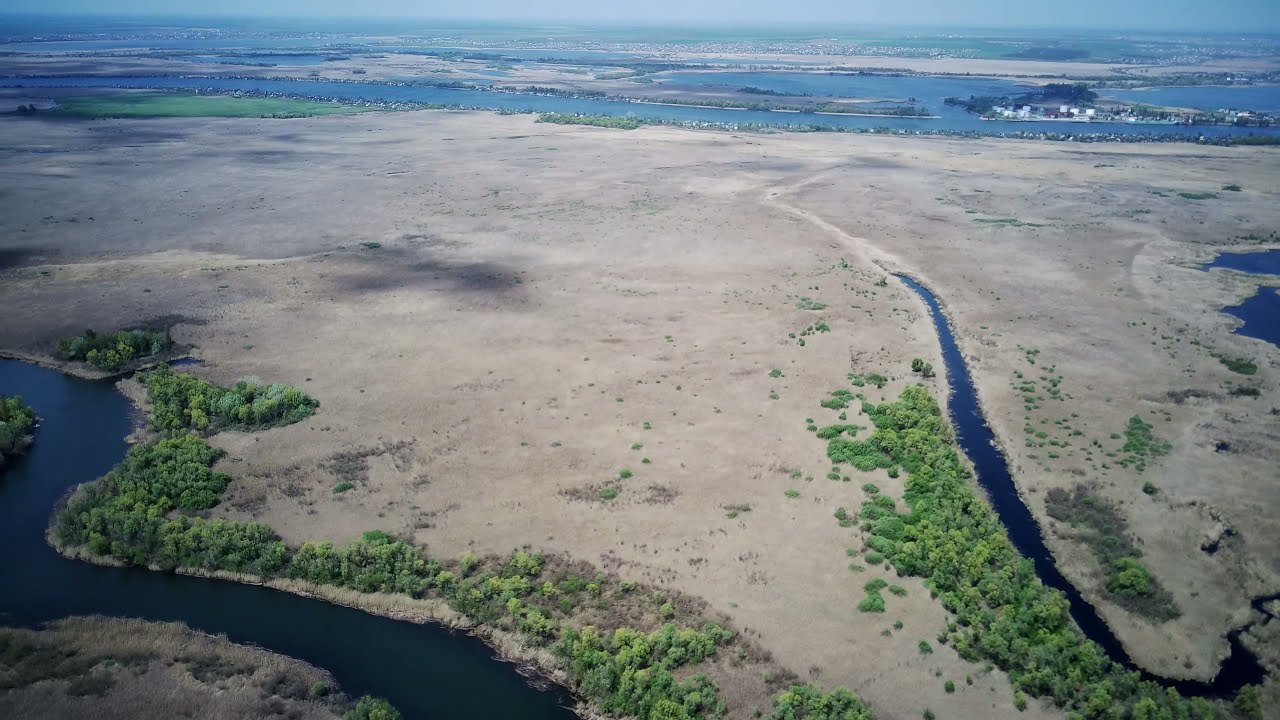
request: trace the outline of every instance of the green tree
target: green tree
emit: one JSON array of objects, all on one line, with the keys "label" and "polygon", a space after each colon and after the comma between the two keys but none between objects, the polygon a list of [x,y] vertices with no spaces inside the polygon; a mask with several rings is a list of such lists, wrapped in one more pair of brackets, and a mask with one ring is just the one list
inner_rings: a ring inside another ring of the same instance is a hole
[{"label": "green tree", "polygon": [[1234,703],[1236,708],[1246,717],[1259,719],[1263,717],[1262,701],[1260,687],[1256,685],[1246,685],[1240,689],[1235,698]]},{"label": "green tree", "polygon": [[343,715],[343,720],[401,720],[402,716],[392,705],[385,700],[364,695],[357,703],[355,707]]}]

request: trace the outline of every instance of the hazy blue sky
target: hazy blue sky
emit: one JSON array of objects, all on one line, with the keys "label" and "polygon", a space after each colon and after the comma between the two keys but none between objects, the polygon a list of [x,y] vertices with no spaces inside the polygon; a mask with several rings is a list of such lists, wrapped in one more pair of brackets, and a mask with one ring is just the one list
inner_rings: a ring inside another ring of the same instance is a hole
[{"label": "hazy blue sky", "polygon": [[149,13],[166,14],[453,18],[630,22],[712,22],[737,25],[781,21],[861,24],[1070,27],[1220,29],[1280,31],[1280,0],[958,0],[918,0],[902,2],[879,0],[649,0],[622,3],[606,0],[465,0],[456,3],[437,0],[171,0],[5,0],[3,12]]}]

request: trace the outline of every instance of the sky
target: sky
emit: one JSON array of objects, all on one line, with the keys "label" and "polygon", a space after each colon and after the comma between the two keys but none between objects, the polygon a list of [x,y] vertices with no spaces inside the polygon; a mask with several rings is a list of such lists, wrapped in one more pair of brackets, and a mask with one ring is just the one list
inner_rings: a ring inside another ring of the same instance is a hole
[{"label": "sky", "polygon": [[1044,27],[1191,30],[1235,30],[1257,32],[1280,32],[1280,1],[1276,0],[913,0],[904,3],[876,0],[646,0],[642,2],[613,2],[609,0],[471,0],[460,2],[433,0],[164,0],[5,0],[3,12],[32,13],[131,13],[296,17],[389,17],[451,19],[568,21],[622,23],[712,23],[737,26],[783,22],[808,23],[956,26],[963,27]]}]

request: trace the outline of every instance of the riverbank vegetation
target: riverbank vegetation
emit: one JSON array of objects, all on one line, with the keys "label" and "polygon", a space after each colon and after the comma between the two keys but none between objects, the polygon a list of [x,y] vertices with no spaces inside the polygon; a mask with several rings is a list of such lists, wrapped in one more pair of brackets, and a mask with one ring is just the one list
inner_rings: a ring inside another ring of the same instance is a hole
[{"label": "riverbank vegetation", "polygon": [[0,468],[4,467],[15,458],[23,453],[33,442],[33,430],[36,425],[36,416],[34,410],[24,402],[20,396],[7,397],[0,394]]},{"label": "riverbank vegetation", "polygon": [[[342,692],[328,673],[303,662],[190,629],[183,624],[100,617],[71,617],[34,629],[0,628],[0,717],[88,720],[104,717],[176,717],[199,718],[276,717],[345,720],[398,720],[400,714],[385,701],[369,697],[354,701]],[[147,699],[145,713],[136,705],[141,692]]]},{"label": "riverbank vegetation", "polygon": [[1130,611],[1156,622],[1166,622],[1179,617],[1181,613],[1172,596],[1139,560],[1143,555],[1127,531],[1127,522],[1115,504],[1097,495],[1086,485],[1081,484],[1071,491],[1060,488],[1051,488],[1046,495],[1046,510],[1050,517],[1066,523],[1078,531],[1077,538],[1091,549],[1104,571],[1103,587],[1109,599]]},{"label": "riverbank vegetation", "polygon": [[224,388],[186,373],[175,372],[165,365],[143,375],[142,381],[148,390],[151,409],[149,420],[152,429],[167,434],[181,433],[190,430],[205,432],[226,428],[253,430],[294,423],[312,415],[319,403],[295,387],[282,384],[264,384],[254,378],[242,379],[232,388]]},{"label": "riverbank vegetation", "polygon": [[201,94],[184,91],[141,91],[108,93],[62,98],[54,110],[39,112],[80,119],[224,117],[233,118],[297,118],[369,111],[367,107],[306,99],[267,97],[238,97],[227,94]]},{"label": "riverbank vegetation", "polygon": [[875,498],[864,501],[858,516],[868,549],[884,556],[899,575],[919,576],[955,617],[937,637],[967,660],[989,662],[1007,672],[1015,693],[1041,697],[1081,718],[1215,718],[1215,708],[1202,698],[1183,699],[1176,691],[1145,680],[1108,658],[1103,648],[1082,636],[1072,621],[1065,597],[1040,583],[1031,560],[1018,556],[997,516],[968,484],[972,476],[955,449],[953,433],[935,400],[921,385],[905,388],[897,401],[861,406],[876,428],[866,440],[831,439],[827,451],[833,463],[857,461],[867,467],[900,466],[908,474],[903,497],[909,509],[903,514]]},{"label": "riverbank vegetation", "polygon": [[174,343],[167,332],[142,329],[117,331],[109,334],[98,334],[90,328],[81,335],[61,339],[56,344],[56,354],[61,360],[83,362],[99,370],[110,372],[116,372],[138,361],[157,356],[174,347]]},{"label": "riverbank vegetation", "polygon": [[[516,551],[506,558],[465,556],[455,561],[431,558],[420,548],[380,531],[371,531],[342,547],[324,541],[290,549],[268,525],[206,518],[227,487],[230,478],[212,468],[223,453],[195,434],[183,433],[133,448],[124,460],[99,481],[78,488],[56,516],[53,532],[59,544],[130,564],[169,570],[223,571],[267,578],[288,578],[371,593],[396,593],[415,598],[437,598],[478,624],[517,634],[527,645],[547,647],[572,680],[572,688],[610,714],[662,720],[697,720],[723,717],[727,709],[713,682],[695,667],[728,649],[729,662],[754,664],[767,687],[782,690],[794,676],[778,670],[760,650],[703,617],[697,603],[596,572],[588,566],[552,560],[534,552]],[[158,375],[164,385],[190,383],[163,372]],[[848,703],[848,690],[831,695],[834,706]],[[808,714],[782,717],[819,718],[844,716]],[[825,706],[820,698],[808,698],[814,707]],[[621,617],[640,626],[618,624]]]},{"label": "riverbank vegetation", "polygon": [[561,113],[545,113],[538,116],[537,122],[567,125],[581,125],[628,130],[634,130],[647,123],[644,119],[633,117],[628,117],[593,115],[585,115]]}]

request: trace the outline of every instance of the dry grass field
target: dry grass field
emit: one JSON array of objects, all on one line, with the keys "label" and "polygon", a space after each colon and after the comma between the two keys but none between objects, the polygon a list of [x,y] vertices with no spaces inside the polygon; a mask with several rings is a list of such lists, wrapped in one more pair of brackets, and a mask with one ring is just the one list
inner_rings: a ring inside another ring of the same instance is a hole
[{"label": "dry grass field", "polygon": [[[1249,597],[1280,588],[1275,460],[1280,441],[1276,348],[1236,335],[1218,308],[1252,292],[1242,275],[1193,268],[1234,238],[1277,228],[1275,151],[1170,145],[1107,145],[569,127],[483,113],[419,112],[288,120],[0,121],[0,262],[8,320],[0,329],[0,350],[39,354],[65,334],[165,320],[205,363],[194,372],[225,383],[245,374],[298,385],[322,403],[311,421],[254,435],[226,432],[216,436],[234,480],[223,515],[268,521],[287,541],[346,540],[374,527],[415,539],[440,556],[540,548],[707,600],[785,666],[825,687],[849,686],[885,717],[918,717],[926,706],[958,718],[1059,717],[1051,706],[1014,710],[1007,681],[940,646],[925,656],[916,647],[944,627],[947,615],[915,578],[881,615],[857,612],[862,585],[883,570],[852,571],[845,551],[862,543],[831,516],[838,506],[857,507],[863,481],[900,497],[902,482],[879,471],[831,481],[824,446],[805,426],[838,421],[819,401],[857,375],[884,374],[887,385],[855,388],[877,403],[913,381],[912,357],[943,367],[924,305],[885,269],[923,278],[945,302],[1019,486],[1068,574],[1092,600],[1100,600],[1097,563],[1043,513],[1047,489],[1091,482],[1120,505],[1149,565],[1184,610],[1182,619],[1155,626],[1105,602],[1100,607],[1136,659],[1161,674],[1207,678],[1226,646],[1220,634],[1246,620]],[[1082,446],[1096,436],[1106,443],[1137,413],[1173,448],[1139,472],[1085,459]],[[1064,397],[1027,412],[1013,372],[1036,376],[1058,372]],[[1255,359],[1260,398],[1231,397],[1223,384],[1235,378],[1210,352]],[[1023,424],[1043,420],[1069,447],[1025,448]],[[1232,182],[1245,189],[1203,202],[1178,197]],[[1235,534],[1211,557],[1200,544],[1229,526]],[[1267,659],[1280,660],[1275,641],[1258,641]],[[925,381],[940,398],[947,393],[942,376]],[[869,425],[853,405],[848,422]]]},{"label": "dry grass field", "polygon": [[330,675],[303,662],[191,630],[182,624],[96,617],[74,617],[53,623],[40,631],[0,628],[0,716],[30,720],[141,720],[178,717],[220,720],[227,718],[272,717],[318,720],[340,717],[350,703],[338,691]]}]

